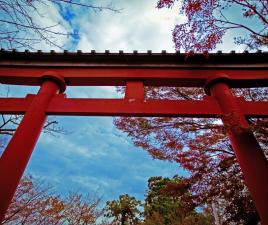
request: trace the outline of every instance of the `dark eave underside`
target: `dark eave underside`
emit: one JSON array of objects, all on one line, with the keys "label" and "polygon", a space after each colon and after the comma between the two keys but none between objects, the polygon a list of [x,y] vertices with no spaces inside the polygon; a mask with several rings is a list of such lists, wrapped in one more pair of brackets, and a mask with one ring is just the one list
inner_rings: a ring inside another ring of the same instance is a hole
[{"label": "dark eave underside", "polygon": [[23,52],[0,50],[0,66],[20,66],[32,67],[33,66],[52,67],[127,67],[141,68],[148,67],[153,67],[157,68],[161,67],[176,68],[183,68],[191,67],[192,69],[197,68],[208,68],[212,67],[223,68],[229,67],[234,68],[268,68],[268,52],[244,53],[237,53],[233,52],[229,53],[224,53],[220,52],[207,54],[196,54],[188,55],[184,53],[167,53],[165,50],[160,53],[153,53],[149,51],[146,53],[138,53],[137,51],[133,51],[133,53],[124,53],[123,51],[119,51],[119,53],[111,53],[108,51],[101,53],[97,53],[94,51],[84,53],[80,51],[74,52],[70,52],[66,51],[62,52],[57,52],[53,51],[49,52],[43,52],[39,51],[35,52],[31,52],[27,51]]}]

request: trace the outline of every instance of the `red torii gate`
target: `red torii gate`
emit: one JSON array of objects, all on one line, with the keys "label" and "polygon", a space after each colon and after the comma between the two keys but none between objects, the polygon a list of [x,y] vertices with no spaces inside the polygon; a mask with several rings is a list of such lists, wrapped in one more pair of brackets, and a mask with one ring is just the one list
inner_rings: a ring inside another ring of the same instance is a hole
[{"label": "red torii gate", "polygon": [[[0,221],[2,221],[24,171],[46,119],[47,115],[108,116],[158,116],[173,117],[177,116],[190,117],[221,117],[224,124],[228,126],[228,118],[232,117],[232,127],[229,131],[229,137],[239,163],[263,224],[268,225],[268,164],[263,152],[250,129],[246,117],[268,117],[268,102],[250,102],[232,95],[230,88],[268,87],[268,53],[234,53],[224,54],[220,52],[208,55],[196,54],[187,59],[185,54],[176,53],[170,54],[165,52],[154,54],[150,51],[146,53],[122,53],[111,53],[107,51],[100,53],[93,51],[89,53],[70,53],[66,51],[59,53],[52,51],[48,53],[24,51],[26,52],[7,51],[1,50],[0,55],[0,83],[23,85],[42,85],[37,95],[28,95],[24,98],[0,98],[0,114],[25,114],[20,124],[1,157],[0,162]],[[161,100],[144,98],[144,86],[204,87],[207,96],[201,101],[183,100]],[[66,86],[126,86],[125,99],[92,99],[66,98],[64,93]]]}]

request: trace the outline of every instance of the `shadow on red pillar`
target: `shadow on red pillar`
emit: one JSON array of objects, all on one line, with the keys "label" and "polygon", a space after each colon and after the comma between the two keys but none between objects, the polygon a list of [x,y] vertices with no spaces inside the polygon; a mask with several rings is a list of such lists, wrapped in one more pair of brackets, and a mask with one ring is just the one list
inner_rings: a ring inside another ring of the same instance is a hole
[{"label": "shadow on red pillar", "polygon": [[5,214],[15,192],[17,187],[26,167],[33,150],[44,125],[46,118],[46,109],[54,95],[60,92],[64,92],[65,88],[65,84],[63,79],[59,76],[53,72],[46,72],[42,78],[42,82],[41,87],[38,93],[24,116],[20,124],[5,150],[1,157],[0,162],[0,181],[1,185],[0,198],[0,222],[4,221]]},{"label": "shadow on red pillar", "polygon": [[206,93],[215,97],[224,115],[222,119],[224,124],[227,129],[230,140],[236,156],[244,176],[246,184],[251,194],[258,212],[260,216],[262,225],[268,225],[268,162],[261,148],[253,134],[245,117],[242,113],[228,85],[229,79],[227,75],[222,74],[210,78],[206,83],[205,89]]}]

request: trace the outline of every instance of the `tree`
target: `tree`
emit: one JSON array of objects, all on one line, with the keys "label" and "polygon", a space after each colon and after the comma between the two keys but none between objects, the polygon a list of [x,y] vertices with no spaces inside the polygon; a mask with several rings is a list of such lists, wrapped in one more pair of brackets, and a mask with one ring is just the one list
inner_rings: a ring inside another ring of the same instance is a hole
[{"label": "tree", "polygon": [[[217,44],[221,42],[224,35],[231,30],[239,30],[243,31],[243,36],[238,36],[233,40],[238,44],[244,44],[251,49],[259,48],[268,45],[268,4],[267,0],[183,0],[180,6],[180,13],[185,15],[186,19],[186,22],[181,24],[176,25],[173,31],[173,40],[177,50],[183,49],[187,52],[193,51],[196,52],[203,52],[215,49]],[[159,0],[157,4],[157,8],[161,8],[165,7],[172,8],[177,0]],[[240,14],[240,18],[234,17],[231,14],[235,12]]]},{"label": "tree", "polygon": [[139,221],[140,212],[138,208],[138,207],[142,205],[140,201],[135,199],[135,197],[132,197],[127,194],[123,195],[120,195],[118,200],[108,201],[106,204],[106,212],[107,210],[106,217],[114,218],[113,219],[113,224],[124,225],[137,225]]},{"label": "tree", "polygon": [[[3,152],[3,150],[8,142],[9,137],[13,135],[17,128],[17,127],[20,123],[23,116],[19,115],[3,115],[2,113],[1,117],[0,128],[0,157]],[[58,121],[52,119],[48,119],[45,124],[43,128],[43,132],[55,136],[59,134],[68,134],[69,132],[64,129],[64,128],[60,126]]]},{"label": "tree", "polygon": [[[16,130],[17,126],[19,125],[21,120],[23,116],[19,115],[3,115],[2,113],[1,118],[0,131],[0,135],[5,135],[12,136]],[[56,133],[65,134],[68,132],[64,130],[63,127],[58,126],[58,122],[54,120],[48,119],[50,120],[47,120],[43,128],[45,133],[54,134]]]},{"label": "tree", "polygon": [[57,195],[53,194],[50,187],[39,181],[34,179],[30,175],[21,180],[17,190],[3,222],[2,224],[12,225],[17,224],[49,224],[53,225],[64,224],[76,224],[91,225],[95,224],[97,219],[103,214],[103,210],[99,208],[100,204],[100,198],[89,198],[77,193],[70,194],[64,199]]},{"label": "tree", "polygon": [[64,220],[62,221],[66,221],[68,225],[69,224],[79,224],[83,225],[87,224],[91,225],[96,224],[96,220],[102,216],[103,214],[103,210],[98,208],[100,204],[100,199],[95,197],[96,198],[91,198],[88,196],[86,197],[81,194],[75,193],[69,195],[65,201]]},{"label": "tree", "polygon": [[173,178],[151,177],[148,181],[148,188],[145,200],[144,213],[144,225],[178,225],[197,224],[208,225],[212,224],[211,218],[195,211],[195,207],[194,198],[189,191],[191,185],[187,179],[182,177],[174,176]]},{"label": "tree", "polygon": [[66,5],[70,7],[74,6],[91,10],[94,12],[99,12],[103,10],[107,10],[119,13],[120,9],[116,9],[110,4],[105,6],[99,5],[85,4],[79,1],[67,0],[5,0],[0,2],[0,42],[1,48],[12,49],[27,49],[34,50],[36,45],[44,44],[61,49],[63,43],[61,43],[60,38],[74,38],[79,35],[73,31],[64,24],[59,21],[51,21],[49,14],[51,14],[50,10],[54,7],[62,8]]},{"label": "tree", "polygon": [[[227,202],[232,202],[233,206],[223,208],[224,213],[231,216],[223,218],[225,222],[230,221],[239,224],[245,222],[254,215],[253,217],[258,218],[256,210],[249,195],[248,191],[244,184],[244,180],[232,148],[226,134],[228,127],[223,127],[221,121],[214,119],[180,118],[156,118],[131,117],[127,118],[117,118],[114,122],[117,127],[128,134],[132,139],[135,145],[141,147],[149,153],[153,158],[163,160],[173,161],[178,163],[190,173],[192,185],[190,191],[197,196],[197,204],[211,203],[215,199],[223,199]],[[146,98],[157,99],[182,99],[187,100],[203,98],[203,90],[191,88],[146,87]],[[268,154],[267,138],[268,134],[267,126],[268,119],[250,119],[251,126],[267,157]],[[252,101],[265,100],[268,94],[268,90],[252,89],[244,89],[242,90],[233,90],[238,95],[243,96]],[[247,207],[240,207],[245,212],[237,214],[236,208],[239,206],[238,202],[245,202],[247,199]]]}]

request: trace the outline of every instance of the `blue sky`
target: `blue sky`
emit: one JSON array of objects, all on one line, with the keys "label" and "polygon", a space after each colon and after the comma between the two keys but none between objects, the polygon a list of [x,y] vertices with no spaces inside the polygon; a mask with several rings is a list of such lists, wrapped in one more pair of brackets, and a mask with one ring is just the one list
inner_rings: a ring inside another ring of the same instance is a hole
[{"label": "blue sky", "polygon": [[[141,200],[145,193],[148,178],[152,176],[162,176],[187,175],[177,164],[154,160],[143,150],[134,146],[129,137],[115,128],[111,117],[52,117],[57,119],[65,130],[69,131],[69,135],[60,135],[54,136],[46,134],[42,134],[29,163],[26,173],[50,183],[58,193],[65,194],[72,190],[85,193],[97,193],[102,197],[104,202],[108,200],[115,199],[121,194],[127,193]],[[79,49],[85,52],[94,49],[99,52],[103,52],[107,49],[114,53],[123,50],[128,53],[136,50],[143,52],[150,50],[157,53],[164,49],[170,52],[174,52],[174,46],[171,35],[173,27],[184,20],[183,16],[178,14],[177,8],[159,10],[155,8],[156,0],[134,0],[130,1],[118,0],[112,5],[116,8],[122,9],[120,14],[108,11],[96,12],[83,8],[65,5],[59,9],[53,5],[42,6],[40,10],[47,16],[41,19],[37,18],[42,23],[46,25],[60,23],[56,30],[75,33],[70,36],[60,36],[56,40],[71,52]],[[114,87],[75,87],[67,89],[67,97],[101,97],[106,98],[119,97]],[[10,94],[17,97],[22,96],[29,92],[36,93],[37,88],[20,87],[10,86]],[[243,47],[234,45],[231,41],[226,41],[217,48],[226,51],[234,50],[243,51]],[[37,48],[46,51],[52,48],[45,43],[41,43]],[[90,1],[90,2],[104,5],[111,1]],[[6,93],[7,87],[1,84],[1,93]],[[228,34],[224,39],[229,39],[232,34]],[[55,50],[60,50],[54,47]]]}]

